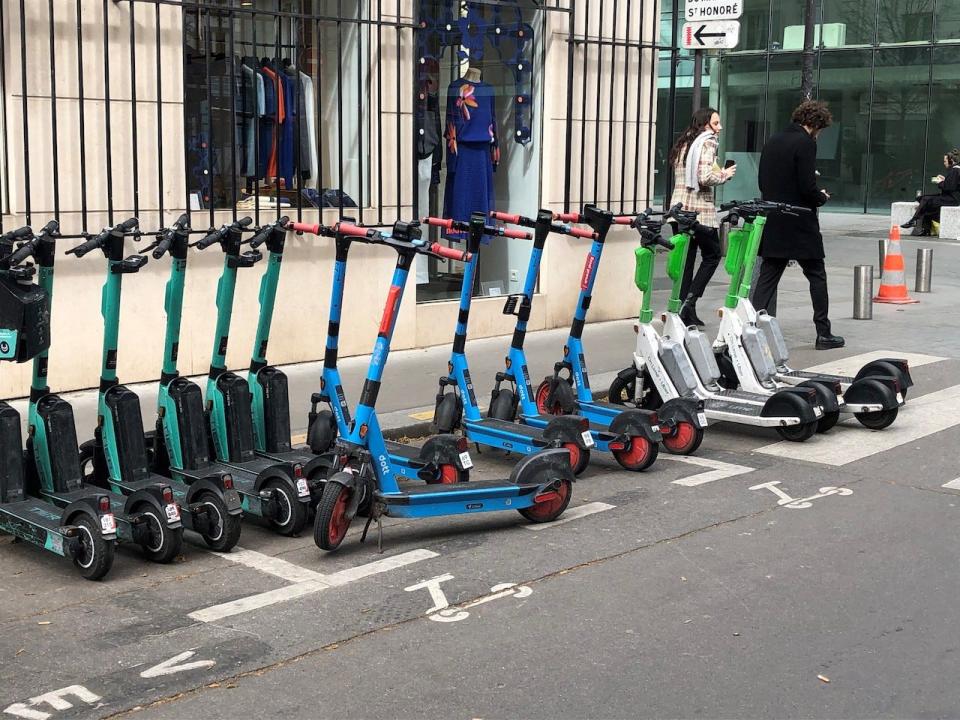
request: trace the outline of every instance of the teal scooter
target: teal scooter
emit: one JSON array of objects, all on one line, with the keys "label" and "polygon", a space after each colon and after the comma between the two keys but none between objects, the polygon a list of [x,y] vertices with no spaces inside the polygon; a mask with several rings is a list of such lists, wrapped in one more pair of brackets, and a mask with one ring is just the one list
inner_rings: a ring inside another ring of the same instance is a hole
[{"label": "teal scooter", "polygon": [[205,503],[197,501],[190,485],[179,479],[164,479],[152,471],[143,427],[140,400],[136,393],[117,381],[117,363],[123,275],[136,273],[147,261],[146,253],[157,248],[165,239],[167,231],[161,231],[158,239],[141,253],[124,258],[124,234],[115,229],[72,251],[78,258],[90,251],[89,244],[101,250],[106,258],[106,280],[103,288],[101,312],[104,320],[103,359],[98,406],[98,420],[93,439],[80,445],[80,456],[85,482],[126,495],[135,495],[146,483],[155,482],[169,483],[177,502],[166,505],[166,517],[158,517],[151,508],[144,508],[153,536],[151,541],[154,554],[174,557],[179,549],[182,530],[171,531],[161,527],[165,522],[171,525],[176,522],[203,535],[209,545],[211,536],[219,533],[218,523],[210,521],[216,517]]},{"label": "teal scooter", "polygon": [[224,255],[223,267],[217,290],[217,320],[206,392],[206,411],[216,459],[235,473],[235,484],[243,500],[245,512],[265,518],[277,533],[284,535],[296,535],[306,526],[312,493],[301,463],[277,460],[257,455],[253,424],[252,398],[247,380],[226,369],[226,357],[238,269],[251,267],[263,257],[257,249],[243,251],[243,233],[252,221],[248,217],[208,234],[194,244],[199,251],[218,243]]},{"label": "teal scooter", "polygon": [[[61,485],[60,490],[71,500],[62,508],[49,500],[27,492],[27,471],[22,442],[20,414],[6,402],[0,402],[0,530],[33,544],[53,554],[70,559],[83,577],[92,580],[102,579],[112,567],[115,552],[116,526],[109,498],[104,492],[92,488]],[[28,226],[0,237],[0,360],[22,363],[32,359],[34,363],[34,387],[39,387],[38,374],[46,372],[46,355],[50,340],[50,296],[48,291],[52,274],[54,239],[59,233],[58,223],[50,222],[36,237]],[[39,261],[43,285],[35,283],[36,266],[24,262],[31,257]],[[16,240],[22,243],[16,251],[12,249]]]},{"label": "teal scooter", "polygon": [[194,513],[194,527],[213,551],[228,552],[238,543],[241,534],[242,502],[234,483],[238,474],[211,459],[201,389],[196,383],[178,374],[178,356],[190,230],[188,217],[184,214],[171,228],[164,230],[152,251],[152,255],[157,261],[167,254],[171,256],[171,269],[165,292],[166,325],[163,361],[158,392],[158,411],[155,432],[147,434],[152,471],[170,478],[175,487],[186,486],[186,506],[192,508],[200,507],[206,511],[204,515]]},{"label": "teal scooter", "polygon": [[[29,401],[27,450],[28,460],[28,485],[31,493],[43,498],[62,508],[68,507],[75,501],[76,493],[88,494],[90,490],[83,480],[73,410],[70,404],[50,391],[48,384],[47,351],[36,357]],[[175,556],[169,552],[172,543],[179,547],[181,524],[178,514],[175,520],[168,519],[176,510],[172,489],[167,482],[144,481],[129,497],[110,490],[100,491],[108,498],[113,518],[104,518],[101,531],[115,533],[119,542],[139,545],[146,558],[158,562],[169,562]],[[39,283],[52,298],[54,254],[54,239],[49,235],[36,238],[36,257],[40,268]],[[82,254],[98,247],[110,233],[125,234],[137,227],[136,219],[131,219],[86,241],[69,252],[73,254]],[[105,365],[114,363],[112,358],[105,357]],[[158,535],[163,535],[164,539],[158,546]]]}]

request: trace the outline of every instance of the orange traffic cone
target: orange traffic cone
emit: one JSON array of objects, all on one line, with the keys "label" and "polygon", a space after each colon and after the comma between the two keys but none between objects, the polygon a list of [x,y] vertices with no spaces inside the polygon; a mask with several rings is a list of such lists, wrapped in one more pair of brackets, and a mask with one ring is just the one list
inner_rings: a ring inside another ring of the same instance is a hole
[{"label": "orange traffic cone", "polygon": [[873,298],[873,302],[897,304],[907,304],[920,302],[911,298],[908,294],[905,278],[905,271],[904,260],[900,245],[900,228],[894,225],[890,231],[884,262],[882,277],[878,294]]}]

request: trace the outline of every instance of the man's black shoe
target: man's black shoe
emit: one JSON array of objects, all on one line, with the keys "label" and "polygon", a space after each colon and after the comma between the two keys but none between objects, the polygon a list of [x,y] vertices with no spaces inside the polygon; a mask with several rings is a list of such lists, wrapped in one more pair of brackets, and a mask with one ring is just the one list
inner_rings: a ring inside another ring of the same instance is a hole
[{"label": "man's black shoe", "polygon": [[841,348],[845,346],[845,341],[843,337],[832,335],[828,335],[826,336],[819,336],[817,337],[815,346],[817,350],[825,350]]},{"label": "man's black shoe", "polygon": [[695,305],[684,303],[679,312],[679,317],[685,326],[695,325],[704,328],[705,324],[697,315]]},{"label": "man's black shoe", "polygon": [[900,225],[901,228],[906,229],[910,229],[914,227],[916,223],[916,219],[911,219],[906,222]]}]

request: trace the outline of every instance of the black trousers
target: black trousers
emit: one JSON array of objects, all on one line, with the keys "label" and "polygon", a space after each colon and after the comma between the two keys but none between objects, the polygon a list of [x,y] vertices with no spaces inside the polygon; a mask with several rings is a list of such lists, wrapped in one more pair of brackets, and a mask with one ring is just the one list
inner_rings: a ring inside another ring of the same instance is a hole
[{"label": "black trousers", "polygon": [[920,222],[922,228],[928,232],[931,230],[933,221],[939,222],[942,207],[951,206],[956,206],[957,204],[953,197],[946,195],[925,195],[918,198],[918,208],[915,214],[915,218]]},{"label": "black trousers", "polygon": [[[722,253],[718,230],[714,228],[703,227],[694,232],[687,254],[686,261],[681,281],[680,296],[681,300],[686,300],[688,296],[692,294],[694,302],[701,297],[720,262]],[[696,251],[699,247],[702,258],[700,266],[695,276],[693,272],[696,259]]]},{"label": "black trousers", "polygon": [[[810,295],[814,311],[813,318],[818,337],[831,335],[831,325],[828,315],[829,303],[826,273],[824,259],[806,259],[797,261],[809,283]],[[778,284],[788,263],[788,259],[774,258],[763,258],[752,300],[754,307],[758,310],[765,310],[771,315],[776,315],[776,296]]]}]

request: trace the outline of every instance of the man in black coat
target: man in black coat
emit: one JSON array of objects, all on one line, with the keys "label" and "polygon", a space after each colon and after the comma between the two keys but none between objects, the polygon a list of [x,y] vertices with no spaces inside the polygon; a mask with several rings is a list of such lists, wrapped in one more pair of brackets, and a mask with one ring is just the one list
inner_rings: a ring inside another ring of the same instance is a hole
[{"label": "man in black coat", "polygon": [[765,309],[775,315],[777,286],[789,260],[797,260],[808,280],[814,313],[813,318],[817,333],[816,348],[820,350],[844,347],[844,338],[832,334],[828,312],[829,304],[823,242],[816,210],[831,197],[826,191],[818,187],[816,173],[817,135],[832,123],[832,115],[824,102],[810,100],[804,102],[794,110],[791,126],[770,138],[762,150],[758,175],[759,186],[764,200],[806,207],[812,211],[797,216],[774,213],[768,216],[759,255],[763,258],[753,297],[753,304],[759,310]]}]

